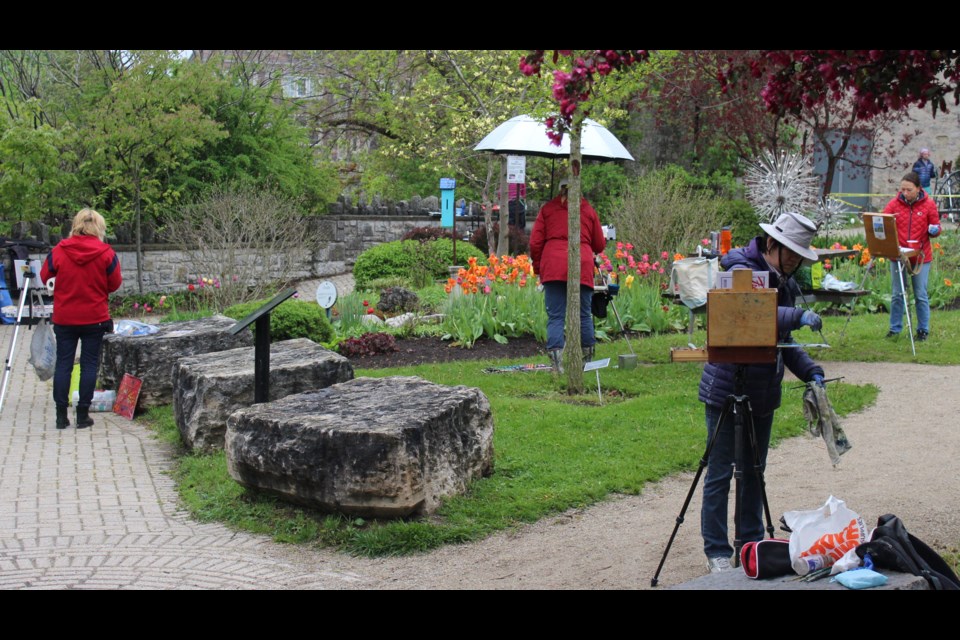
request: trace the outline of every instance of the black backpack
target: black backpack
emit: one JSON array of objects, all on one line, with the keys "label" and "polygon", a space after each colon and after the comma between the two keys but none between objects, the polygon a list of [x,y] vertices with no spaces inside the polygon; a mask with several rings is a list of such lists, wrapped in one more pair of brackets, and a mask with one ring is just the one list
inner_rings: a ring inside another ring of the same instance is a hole
[{"label": "black backpack", "polygon": [[862,559],[869,553],[876,567],[889,569],[923,577],[927,580],[932,590],[960,590],[960,580],[943,559],[933,550],[923,542],[908,532],[900,519],[892,514],[887,514],[880,517],[870,541],[856,546],[856,553]]}]

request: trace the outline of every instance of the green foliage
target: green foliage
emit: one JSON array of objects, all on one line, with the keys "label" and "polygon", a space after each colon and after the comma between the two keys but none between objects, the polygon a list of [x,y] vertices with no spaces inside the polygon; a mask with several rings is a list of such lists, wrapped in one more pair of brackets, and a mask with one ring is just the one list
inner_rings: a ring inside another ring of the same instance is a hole
[{"label": "green foliage", "polygon": [[368,281],[363,291],[378,292],[391,287],[400,287],[409,288],[412,286],[409,280],[405,278],[397,276],[386,276]]},{"label": "green foliage", "polygon": [[162,212],[179,202],[183,194],[170,181],[184,161],[189,160],[199,147],[228,137],[221,124],[204,113],[200,105],[211,99],[214,87],[203,68],[173,60],[167,51],[143,51],[136,54],[135,62],[113,80],[109,91],[96,101],[89,114],[89,127],[77,130],[76,143],[92,150],[90,161],[81,164],[84,176],[98,186],[93,204],[110,212],[113,221],[134,219],[142,211],[150,218],[159,218]]},{"label": "green foliage", "polygon": [[207,144],[179,172],[184,188],[201,191],[210,184],[235,183],[274,190],[298,201],[305,210],[320,211],[338,195],[340,188],[336,167],[333,163],[317,161],[313,156],[308,128],[297,119],[296,104],[274,100],[275,87],[248,84],[242,76],[246,70],[240,65],[221,70],[215,61],[200,66],[210,75],[208,79],[217,89],[201,106],[207,115],[230,134],[226,137]]},{"label": "green foliage", "polygon": [[444,308],[444,318],[441,324],[444,339],[453,340],[454,344],[470,349],[478,338],[485,336],[502,343],[507,342],[508,338],[532,334],[538,341],[545,342],[547,318],[542,293],[530,286],[523,287],[507,284],[497,283],[492,286],[490,293],[463,294],[451,296]]},{"label": "green foliage", "polygon": [[[328,343],[333,337],[334,333],[325,311],[317,303],[294,299],[288,299],[275,308],[271,313],[270,332],[272,342],[297,338],[307,338],[317,343]],[[223,313],[228,317],[239,320],[244,318],[265,304],[269,299],[263,299],[239,304],[228,307]],[[255,326],[251,324],[251,330],[255,330]]]},{"label": "green foliage", "polygon": [[[616,163],[610,162],[606,163],[587,163],[583,165],[581,175],[582,180],[581,184],[582,194],[598,213],[602,224],[607,224],[609,214],[617,205],[619,195],[627,185],[628,181],[624,167]],[[537,212],[532,212],[535,218]],[[511,248],[514,246],[511,239]]]},{"label": "green foliage", "polygon": [[36,127],[21,121],[14,121],[5,129],[0,126],[0,212],[7,218],[24,220],[43,219],[54,221],[68,211],[79,208],[76,202],[77,176],[68,169],[74,156],[67,147],[61,132],[46,124]]},{"label": "green foliage", "polygon": [[622,333],[620,322],[626,330],[648,334],[671,333],[684,330],[687,320],[685,308],[664,301],[660,294],[660,288],[654,281],[650,287],[635,283],[629,287],[621,286],[619,293],[611,300],[620,316],[619,323],[612,308],[608,308],[607,318],[595,318],[595,329],[598,337],[608,340]]},{"label": "green foliage", "polygon": [[367,310],[374,310],[379,299],[379,294],[372,291],[355,291],[344,296],[340,296],[332,309],[332,314],[334,318],[334,326],[339,337],[354,336],[360,335],[367,330],[367,326],[362,322],[362,318],[367,314]]},{"label": "green foliage", "polygon": [[439,285],[433,285],[417,290],[416,292],[421,302],[422,310],[427,313],[435,313],[439,311],[448,299],[448,295],[445,291],[443,286]]},{"label": "green foliage", "polygon": [[[701,239],[707,237],[710,231],[719,229],[725,222],[724,218],[739,210],[736,205],[728,205],[729,199],[723,195],[727,192],[724,184],[716,179],[692,177],[679,167],[672,166],[644,175],[627,184],[608,220],[617,227],[618,238],[636,239],[638,251],[654,254],[664,250],[686,252],[696,247]],[[752,228],[757,228],[755,219]]]},{"label": "green foliage", "polygon": [[[439,239],[422,243],[412,240],[388,242],[377,245],[363,252],[357,259],[354,265],[353,272],[357,288],[363,290],[368,289],[374,280],[386,277],[402,278],[413,284],[415,288],[426,286],[434,281],[448,276],[448,267],[453,265],[453,241],[448,239]],[[487,257],[469,243],[457,242],[457,261],[464,265],[469,257],[474,257],[482,260]]]},{"label": "green foliage", "polygon": [[[722,200],[719,205],[718,214],[722,226],[731,226],[733,246],[745,246],[755,237],[763,232],[759,227],[759,220],[755,211],[748,201],[740,199]],[[712,231],[717,229],[709,229]]]},{"label": "green foliage", "polygon": [[289,102],[274,100],[275,85],[260,86],[250,64],[235,64],[225,69],[218,58],[206,63],[180,60],[172,51],[108,50],[67,50],[0,51],[0,114],[0,210],[6,218],[43,218],[57,224],[82,206],[94,206],[105,215],[109,227],[136,218],[138,209],[145,219],[161,222],[184,201],[193,201],[214,185],[240,184],[293,196],[305,210],[322,211],[340,192],[337,164],[316,160],[307,127]]}]

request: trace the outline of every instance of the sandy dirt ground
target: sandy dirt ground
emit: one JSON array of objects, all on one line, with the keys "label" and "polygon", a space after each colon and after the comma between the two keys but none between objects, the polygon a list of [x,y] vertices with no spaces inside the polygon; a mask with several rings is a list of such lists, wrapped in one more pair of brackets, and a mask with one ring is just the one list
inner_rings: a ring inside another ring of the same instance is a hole
[{"label": "sandy dirt ground", "polygon": [[[881,514],[896,513],[914,534],[935,548],[956,547],[960,540],[960,476],[955,467],[960,445],[960,426],[958,422],[960,367],[865,363],[826,363],[827,377],[844,376],[846,383],[873,383],[881,389],[876,405],[844,419],[843,426],[854,447],[835,469],[830,464],[823,440],[807,436],[790,439],[769,452],[766,478],[768,499],[775,524],[786,510],[819,508],[831,494],[843,500],[872,527]],[[300,560],[337,576],[330,588],[395,589],[648,589],[695,476],[690,472],[648,487],[641,495],[617,497],[586,509],[575,510],[474,543],[448,547],[418,556],[375,560],[301,551]],[[659,577],[659,588],[667,588],[707,574],[699,533],[700,481]]]}]

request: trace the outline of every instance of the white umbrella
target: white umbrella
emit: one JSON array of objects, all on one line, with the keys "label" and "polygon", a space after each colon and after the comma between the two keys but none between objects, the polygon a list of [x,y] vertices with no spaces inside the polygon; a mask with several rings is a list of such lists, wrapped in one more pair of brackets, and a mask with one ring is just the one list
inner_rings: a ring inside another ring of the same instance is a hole
[{"label": "white umbrella", "polygon": [[[510,119],[497,127],[473,148],[477,151],[489,151],[500,154],[544,156],[554,158],[570,156],[569,134],[564,134],[560,145],[553,145],[547,135],[547,128],[544,123],[528,115],[521,115]],[[586,118],[583,123],[581,139],[581,151],[584,159],[606,161],[622,159],[631,160],[635,159],[610,131],[592,119]]]}]

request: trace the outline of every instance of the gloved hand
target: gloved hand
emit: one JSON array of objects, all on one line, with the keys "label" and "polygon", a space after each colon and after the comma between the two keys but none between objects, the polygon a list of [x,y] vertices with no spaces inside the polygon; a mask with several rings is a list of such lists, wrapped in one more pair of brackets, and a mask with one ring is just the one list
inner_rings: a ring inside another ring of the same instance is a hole
[{"label": "gloved hand", "polygon": [[940,225],[928,225],[928,235],[931,237],[936,237],[940,235],[941,229]]},{"label": "gloved hand", "polygon": [[825,388],[824,376],[818,374],[814,374],[811,381],[821,388]]},{"label": "gloved hand", "polygon": [[822,328],[822,320],[819,315],[811,311],[804,311],[800,320],[801,326],[809,326],[814,331],[820,331]]}]

